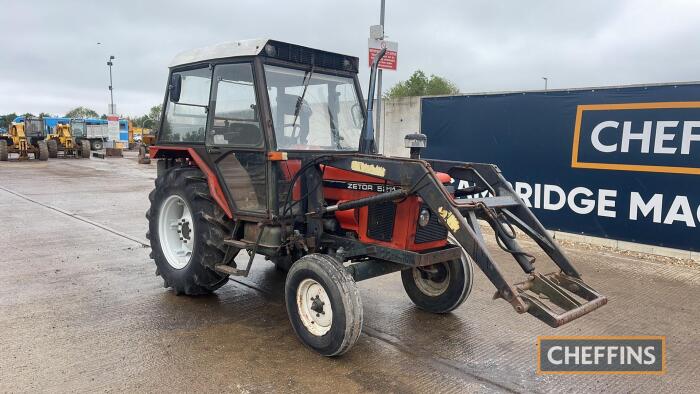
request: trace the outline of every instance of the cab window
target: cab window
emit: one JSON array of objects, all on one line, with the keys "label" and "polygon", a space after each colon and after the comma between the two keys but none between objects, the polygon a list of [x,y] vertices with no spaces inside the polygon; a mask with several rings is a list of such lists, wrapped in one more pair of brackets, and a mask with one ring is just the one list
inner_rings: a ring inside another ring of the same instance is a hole
[{"label": "cab window", "polygon": [[85,123],[81,122],[71,122],[71,131],[73,136],[76,137],[84,137],[85,135]]},{"label": "cab window", "polygon": [[204,142],[207,116],[207,108],[211,84],[211,70],[207,67],[174,73],[173,74],[181,74],[182,82],[180,97],[177,103],[167,100],[163,127],[160,133],[160,141],[167,142]]},{"label": "cab window", "polygon": [[263,147],[263,134],[261,129],[252,70],[252,65],[248,63],[217,65],[214,70],[214,78],[215,84],[212,103],[213,107],[213,115],[212,124],[207,135],[207,143],[213,145],[249,147]]}]

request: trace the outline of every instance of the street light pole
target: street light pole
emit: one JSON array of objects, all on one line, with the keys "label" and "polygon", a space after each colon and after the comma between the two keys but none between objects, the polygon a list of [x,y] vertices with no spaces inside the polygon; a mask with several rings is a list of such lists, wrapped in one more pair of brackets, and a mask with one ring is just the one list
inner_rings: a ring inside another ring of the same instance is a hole
[{"label": "street light pole", "polygon": [[544,90],[547,91],[548,87],[548,78],[546,77],[542,77],[543,81],[544,79],[545,85]]},{"label": "street light pole", "polygon": [[113,62],[111,61],[115,59],[116,58],[112,55],[111,54],[107,63],[109,70],[110,83],[109,87],[110,95],[110,107],[109,109],[110,115],[115,115],[115,111],[113,97],[113,91],[112,72],[112,68]]},{"label": "street light pole", "polygon": [[[381,141],[382,145],[382,151],[384,151],[384,134],[381,130],[382,103],[382,70],[383,69],[379,68],[377,77],[377,88],[376,111],[376,127],[377,133],[381,133],[381,139],[377,135],[377,142]],[[381,0],[380,13],[380,22],[382,34],[380,39],[384,40],[384,30],[385,8],[385,0]]]}]

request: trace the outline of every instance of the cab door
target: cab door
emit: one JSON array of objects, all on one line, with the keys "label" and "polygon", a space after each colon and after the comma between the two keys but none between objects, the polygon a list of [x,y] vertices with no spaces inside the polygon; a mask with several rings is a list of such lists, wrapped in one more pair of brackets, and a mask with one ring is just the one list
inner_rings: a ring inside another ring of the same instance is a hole
[{"label": "cab door", "polygon": [[234,206],[234,213],[257,216],[268,216],[267,173],[267,157],[265,151],[265,140],[261,120],[261,113],[257,98],[253,74],[253,66],[251,62],[240,63],[218,64],[214,65],[208,124],[206,136],[206,148],[215,165],[219,177],[225,185],[226,192]]}]

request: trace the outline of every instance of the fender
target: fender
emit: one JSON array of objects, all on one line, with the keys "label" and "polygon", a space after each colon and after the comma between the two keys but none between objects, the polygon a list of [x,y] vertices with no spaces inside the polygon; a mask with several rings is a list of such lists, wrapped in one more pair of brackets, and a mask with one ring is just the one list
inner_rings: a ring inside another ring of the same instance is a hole
[{"label": "fender", "polygon": [[232,212],[228,204],[220,184],[216,175],[196,152],[193,148],[181,147],[173,147],[151,146],[149,148],[149,155],[153,158],[162,158],[164,155],[157,155],[161,151],[179,151],[184,154],[177,155],[180,157],[189,157],[196,165],[199,169],[203,171],[207,178],[209,190],[214,200],[225,213],[229,219],[233,218]]}]

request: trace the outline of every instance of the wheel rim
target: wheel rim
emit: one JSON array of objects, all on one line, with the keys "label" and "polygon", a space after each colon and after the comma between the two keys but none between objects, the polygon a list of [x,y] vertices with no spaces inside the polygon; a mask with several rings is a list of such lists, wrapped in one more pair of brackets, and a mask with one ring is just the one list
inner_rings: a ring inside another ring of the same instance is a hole
[{"label": "wheel rim", "polygon": [[304,279],[300,284],[297,290],[297,306],[300,319],[308,331],[315,336],[323,336],[331,329],[333,317],[333,313],[330,300],[326,291],[323,286],[313,279]]},{"label": "wheel rim", "polygon": [[170,195],[163,203],[160,210],[159,219],[159,235],[160,245],[164,255],[169,265],[176,269],[181,269],[187,266],[192,256],[193,251],[194,231],[191,211],[184,199],[177,195]]},{"label": "wheel rim", "polygon": [[425,294],[432,297],[436,297],[444,293],[448,289],[450,281],[450,271],[447,263],[440,263],[425,267],[415,268],[412,271],[414,281],[419,290]]}]

